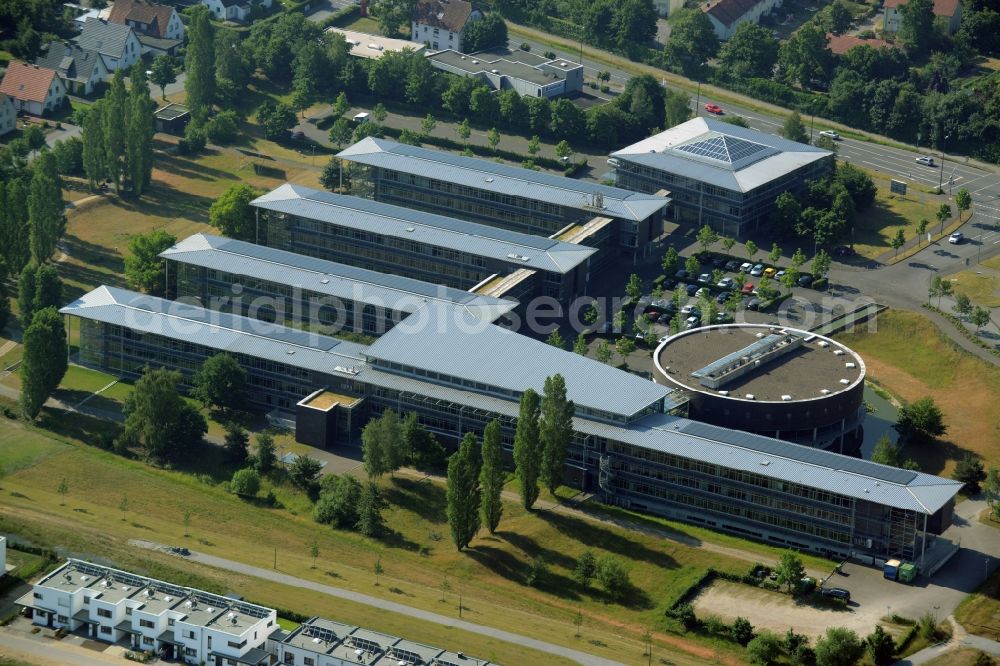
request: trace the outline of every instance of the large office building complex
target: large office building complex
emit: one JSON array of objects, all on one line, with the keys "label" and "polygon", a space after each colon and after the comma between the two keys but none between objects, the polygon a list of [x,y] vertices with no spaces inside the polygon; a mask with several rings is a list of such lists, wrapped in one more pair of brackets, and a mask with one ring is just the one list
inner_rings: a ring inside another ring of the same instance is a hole
[{"label": "large office building complex", "polygon": [[617,160],[616,177],[618,186],[641,192],[653,193],[665,189],[671,192],[673,219],[700,227],[706,224],[725,236],[736,237],[757,229],[768,222],[776,199],[783,192],[802,194],[808,180],[818,178],[833,167],[833,154],[829,151],[755,130],[700,117],[686,122],[613,153],[612,158]]},{"label": "large office building complex", "polygon": [[15,602],[30,614],[33,624],[83,633],[90,638],[109,643],[126,642],[133,650],[152,653],[167,661],[216,666],[357,666],[361,664],[376,666],[490,666],[487,661],[359,627],[314,617],[288,632],[279,628],[275,610],[227,596],[222,596],[71,558],[66,563],[33,585],[32,591]]},{"label": "large office building complex", "polygon": [[467,432],[480,433],[491,419],[500,421],[505,449],[510,453],[521,395],[530,387],[540,392],[547,376],[562,374],[576,409],[565,469],[567,480],[610,503],[645,510],[782,545],[839,557],[855,554],[920,560],[928,534],[947,528],[960,482],[884,466],[751,433],[732,430],[688,419],[686,394],[486,322],[459,306],[437,300],[414,312],[370,345],[359,345],[102,286],[61,310],[80,321],[80,360],[131,377],[143,365],[173,367],[189,376],[211,353],[229,352],[249,371],[253,406],[278,407],[301,441],[318,446],[345,446],[355,442],[361,425],[385,409],[417,414],[424,427],[452,442]]},{"label": "large office building complex", "polygon": [[590,259],[597,250],[581,244],[521,233],[356,197],[323,192],[288,183],[252,201],[258,217],[258,240],[270,247],[381,272],[399,275],[494,297],[508,297],[522,302],[536,296],[549,296],[565,304],[587,291]]},{"label": "large office building complex", "polygon": [[649,255],[652,241],[662,235],[665,212],[671,200],[653,190],[646,194],[502,164],[369,137],[345,149],[337,156],[352,163],[351,186],[355,194],[388,203],[470,219],[484,224],[547,237],[574,238],[576,242],[603,249],[601,260],[620,254],[633,258]]},{"label": "large office building complex", "polygon": [[197,233],[158,255],[167,261],[166,272],[171,294],[181,300],[196,302],[207,308],[274,322],[303,325],[332,334],[344,331],[378,336],[429,302],[441,301],[465,308],[475,316],[491,322],[516,308],[516,302],[315,258],[242,241]]}]

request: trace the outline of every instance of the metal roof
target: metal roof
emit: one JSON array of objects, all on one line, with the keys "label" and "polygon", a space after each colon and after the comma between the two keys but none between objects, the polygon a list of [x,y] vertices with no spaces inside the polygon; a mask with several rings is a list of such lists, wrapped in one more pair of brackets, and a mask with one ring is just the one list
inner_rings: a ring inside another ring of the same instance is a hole
[{"label": "metal roof", "polygon": [[573,421],[577,430],[622,442],[799,484],[857,499],[925,514],[934,514],[961,490],[963,484],[957,481],[888,466],[737,430],[733,430],[664,414],[652,414],[632,424],[619,426],[580,419]]},{"label": "metal roof", "polygon": [[346,301],[355,301],[409,314],[430,301],[441,301],[465,308],[473,315],[486,321],[493,321],[518,306],[515,301],[480,295],[457,289],[400,276],[363,269],[242,241],[206,234],[194,234],[158,255],[169,260],[295,287]]},{"label": "metal roof", "polygon": [[722,122],[715,119],[698,117],[612,153],[613,157],[731,190],[746,192],[802,167],[832,155],[830,151],[793,141],[771,134]]},{"label": "metal roof", "polygon": [[340,195],[286,183],[250,203],[256,207],[370,232],[454,250],[548,272],[566,273],[596,253],[598,249],[521,233],[352,196]]},{"label": "metal roof", "polygon": [[572,352],[557,349],[543,342],[479,320],[457,308],[431,303],[393,328],[365,351],[367,357],[424,369],[519,394],[530,387],[541,393],[546,378],[559,372],[566,380],[567,395],[577,406],[626,416],[630,416],[657,402],[661,402],[674,391],[661,385]]},{"label": "metal roof", "polygon": [[[633,221],[641,221],[662,210],[669,204],[670,198],[646,194],[489,161],[368,137],[343,150],[337,157],[354,162],[401,172],[429,176],[459,185],[506,194],[587,211],[596,214]],[[593,206],[595,194],[603,199],[603,207]]]},{"label": "metal roof", "polygon": [[227,313],[210,310],[178,301],[171,301],[109,286],[101,286],[60,309],[61,313],[188,342],[231,353],[266,359],[309,370],[331,372],[335,366],[350,367],[362,364],[365,346],[305,331],[285,327]]}]

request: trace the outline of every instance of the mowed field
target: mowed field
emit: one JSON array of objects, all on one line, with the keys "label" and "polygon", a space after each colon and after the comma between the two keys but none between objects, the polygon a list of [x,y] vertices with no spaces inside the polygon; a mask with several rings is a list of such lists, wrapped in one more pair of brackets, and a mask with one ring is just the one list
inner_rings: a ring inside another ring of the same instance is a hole
[{"label": "mowed field", "polygon": [[979,359],[953,346],[928,319],[918,313],[889,311],[878,316],[876,333],[860,332],[837,335],[837,339],[856,350],[864,357],[870,377],[907,402],[930,395],[942,410],[948,430],[942,442],[933,446],[907,449],[904,455],[918,460],[925,472],[949,476],[959,458],[971,451],[981,456],[987,466],[1000,464],[1000,411],[997,407],[997,396],[1000,392],[1000,368]]},{"label": "mowed field", "polygon": [[[67,229],[62,246],[66,256],[58,257],[62,276],[67,285],[67,298],[75,297],[101,284],[125,286],[123,261],[130,237],[162,228],[180,239],[194,233],[216,233],[209,223],[209,207],[220,195],[234,184],[244,182],[266,191],[289,181],[316,188],[325,157],[302,155],[269,141],[258,140],[249,143],[247,148],[211,148],[196,156],[178,156],[172,144],[158,140],[151,187],[139,200],[120,198],[114,194],[87,198],[67,212]],[[248,153],[270,156],[255,157]]]},{"label": "mowed field", "polygon": [[[238,500],[216,476],[153,468],[65,437],[56,437],[9,420],[0,429],[0,464],[6,472],[0,484],[0,532],[14,533],[31,542],[59,546],[61,552],[146,571],[165,564],[175,571],[197,574],[259,602],[307,613],[317,613],[510,663],[561,663],[508,644],[253,579],[210,571],[175,558],[132,548],[127,539],[146,539],[190,548],[271,569],[276,558],[279,571],[455,616],[461,596],[464,619],[517,632],[630,663],[641,660],[643,632],[652,628],[658,648],[669,648],[673,663],[739,662],[741,650],[725,642],[694,642],[665,631],[663,609],[709,567],[742,572],[749,566],[747,560],[681,545],[668,540],[549,511],[530,513],[509,502],[504,517],[497,535],[481,534],[463,554],[452,546],[444,516],[444,486],[410,477],[383,480],[391,535],[380,541],[319,526],[310,519],[308,500],[286,487],[274,509]],[[634,588],[624,605],[613,603],[598,589],[585,590],[571,579],[576,558],[587,548],[627,560]],[[540,589],[522,584],[532,560],[544,557],[551,572]],[[582,638],[576,638],[573,621],[578,611],[583,615]],[[373,565],[380,559],[385,572],[375,587]],[[779,551],[755,545],[765,560],[776,557]],[[321,553],[314,570],[309,547],[315,541]],[[184,512],[191,511],[189,536],[185,537]],[[69,487],[65,497],[56,492],[63,478]],[[124,516],[119,507],[124,496],[129,502]],[[686,527],[672,525],[682,535]]]}]

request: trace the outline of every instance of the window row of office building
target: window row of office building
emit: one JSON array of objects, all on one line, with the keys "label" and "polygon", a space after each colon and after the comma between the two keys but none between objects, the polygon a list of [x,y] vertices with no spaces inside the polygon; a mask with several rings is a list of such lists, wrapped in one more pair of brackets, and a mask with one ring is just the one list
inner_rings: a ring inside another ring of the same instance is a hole
[{"label": "window row of office building", "polygon": [[[143,364],[179,369],[186,378],[211,354],[229,352],[249,372],[252,407],[278,412],[304,443],[331,448],[354,445],[364,424],[387,408],[403,413],[415,412],[429,430],[450,443],[469,431],[479,434],[490,420],[499,419],[509,457],[521,394],[529,387],[540,391],[547,376],[562,373],[575,406],[574,432],[565,467],[567,481],[611,502],[774,542],[841,557],[853,553],[919,559],[927,535],[947,528],[960,483],[925,474],[897,469],[760,436],[692,421],[685,417],[686,403],[683,393],[488,323],[454,303],[430,302],[366,346],[313,333],[102,286],[61,310],[80,324],[80,361],[134,378]],[[183,357],[173,350],[183,344]]]},{"label": "window row of office building", "polygon": [[487,661],[362,628],[314,617],[288,632],[279,627],[275,610],[241,600],[233,595],[223,596],[72,558],[32,586],[32,591],[15,601],[30,614],[35,625],[83,633],[86,637],[109,643],[123,643],[135,651],[151,652],[168,661],[216,666],[269,666],[274,663],[302,666],[489,666]]}]

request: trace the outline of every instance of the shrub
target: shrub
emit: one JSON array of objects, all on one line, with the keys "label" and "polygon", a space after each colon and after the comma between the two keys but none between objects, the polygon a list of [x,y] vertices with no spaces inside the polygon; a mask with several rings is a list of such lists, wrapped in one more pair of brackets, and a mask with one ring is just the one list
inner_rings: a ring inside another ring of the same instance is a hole
[{"label": "shrub", "polygon": [[531,50],[531,45],[525,42],[520,44],[520,49],[527,52]]},{"label": "shrub", "polygon": [[239,132],[238,121],[235,111],[227,110],[218,113],[208,121],[205,127],[206,137],[214,143],[223,145],[231,143],[236,140]]},{"label": "shrub", "polygon": [[543,558],[540,555],[533,560],[526,578],[526,583],[533,587],[541,587],[544,583],[548,575],[548,566]]},{"label": "shrub", "polygon": [[230,490],[239,497],[255,497],[259,491],[260,487],[260,478],[257,472],[249,467],[235,472],[230,482]]},{"label": "shrub", "polygon": [[690,631],[697,629],[700,623],[695,614],[693,607],[686,603],[667,610],[667,616],[677,621],[683,626],[685,630]]},{"label": "shrub", "polygon": [[754,638],[753,627],[749,621],[743,617],[737,617],[732,626],[731,633],[733,639],[741,645],[745,646]]}]

